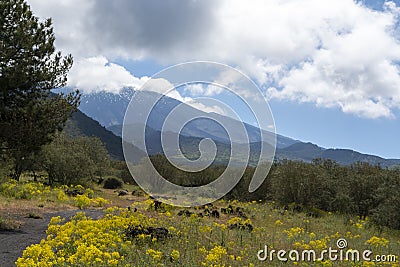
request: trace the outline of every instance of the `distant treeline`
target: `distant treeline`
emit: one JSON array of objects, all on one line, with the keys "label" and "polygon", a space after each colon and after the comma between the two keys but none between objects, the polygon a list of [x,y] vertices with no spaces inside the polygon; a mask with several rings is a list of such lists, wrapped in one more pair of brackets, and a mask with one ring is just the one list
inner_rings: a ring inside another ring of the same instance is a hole
[{"label": "distant treeline", "polygon": [[[230,199],[236,199],[244,201],[263,200],[276,201],[287,209],[308,210],[311,215],[317,216],[326,212],[335,212],[347,214],[355,214],[364,220],[367,216],[377,225],[400,229],[400,168],[384,169],[379,166],[373,166],[367,163],[358,162],[349,166],[343,166],[331,160],[316,159],[311,163],[285,160],[278,163],[274,163],[263,184],[254,192],[250,194],[248,190],[255,168],[248,167],[239,183],[225,198]],[[168,180],[176,184],[187,186],[197,186],[206,184],[216,179],[225,170],[225,166],[212,166],[200,172],[188,173],[180,170],[171,165],[163,155],[152,156],[152,162],[160,174]]]}]

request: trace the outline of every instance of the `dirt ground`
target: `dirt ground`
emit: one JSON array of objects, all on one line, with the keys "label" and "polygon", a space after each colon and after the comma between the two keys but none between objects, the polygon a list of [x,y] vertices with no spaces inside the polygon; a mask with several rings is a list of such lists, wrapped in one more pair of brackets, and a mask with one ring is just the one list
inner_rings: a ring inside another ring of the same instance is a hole
[{"label": "dirt ground", "polygon": [[84,212],[89,216],[96,219],[102,216],[103,214],[102,210],[66,210],[55,212],[43,214],[40,219],[26,218],[26,215],[14,215],[12,219],[18,220],[22,225],[18,230],[10,231],[0,231],[0,267],[11,267],[15,266],[15,261],[21,256],[24,249],[31,244],[39,243],[42,239],[46,237],[46,229],[51,217],[60,216],[64,218],[68,218],[80,211]]}]

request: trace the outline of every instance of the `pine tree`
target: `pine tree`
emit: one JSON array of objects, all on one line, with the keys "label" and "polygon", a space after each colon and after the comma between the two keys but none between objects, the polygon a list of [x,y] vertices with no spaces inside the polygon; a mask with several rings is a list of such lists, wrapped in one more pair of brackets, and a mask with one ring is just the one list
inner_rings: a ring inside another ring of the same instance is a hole
[{"label": "pine tree", "polygon": [[67,95],[50,93],[52,89],[65,86],[67,79],[67,74],[73,63],[72,55],[62,56],[61,52],[57,52],[54,45],[55,38],[51,19],[41,21],[33,15],[28,4],[23,0],[0,0],[0,143],[0,153],[10,155],[15,162],[14,178],[18,179],[26,164],[26,160],[33,154],[39,152],[41,147],[51,141],[55,132],[62,129],[67,119],[79,104],[79,91]]}]

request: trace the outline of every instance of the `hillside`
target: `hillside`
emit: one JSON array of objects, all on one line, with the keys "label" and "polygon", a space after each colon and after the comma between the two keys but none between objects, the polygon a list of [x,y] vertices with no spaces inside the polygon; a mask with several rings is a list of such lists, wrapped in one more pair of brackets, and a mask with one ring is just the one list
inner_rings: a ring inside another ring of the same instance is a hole
[{"label": "hillside", "polygon": [[[122,139],[111,132],[94,120],[78,110],[72,116],[67,122],[64,130],[68,135],[72,137],[77,136],[93,136],[97,137],[104,143],[107,150],[111,157],[118,160],[124,160],[122,145]],[[143,151],[135,147],[132,147],[132,151],[136,154],[135,159],[138,161],[145,155]]]}]

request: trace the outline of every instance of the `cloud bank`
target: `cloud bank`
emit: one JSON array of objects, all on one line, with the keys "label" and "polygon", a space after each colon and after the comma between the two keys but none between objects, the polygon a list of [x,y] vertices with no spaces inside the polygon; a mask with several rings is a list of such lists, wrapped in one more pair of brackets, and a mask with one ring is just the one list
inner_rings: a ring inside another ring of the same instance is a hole
[{"label": "cloud bank", "polygon": [[122,66],[110,62],[103,56],[94,57],[79,59],[73,66],[70,71],[68,79],[68,86],[82,90],[85,93],[90,93],[102,91],[106,91],[115,93],[119,92],[121,88],[128,87],[139,88],[150,78],[145,76],[140,78],[135,77]]},{"label": "cloud bank", "polygon": [[[77,85],[109,90],[128,84],[140,85],[142,78],[135,77],[120,66],[104,63],[119,58],[130,60],[154,59],[163,64],[170,64],[192,60],[207,60],[218,61],[236,66],[258,81],[268,98],[313,103],[319,107],[340,108],[343,112],[369,118],[393,118],[393,111],[400,108],[400,71],[398,63],[400,59],[399,8],[394,2],[387,1],[381,10],[373,10],[358,2],[350,0],[256,0],[249,2],[236,0],[204,1],[186,1],[168,0],[164,1],[126,0],[113,1],[99,0],[78,1],[74,0],[51,1],[29,0],[33,10],[39,17],[53,17],[58,48],[75,56],[77,63],[70,75],[70,83]],[[88,65],[94,66],[90,71]]]}]

